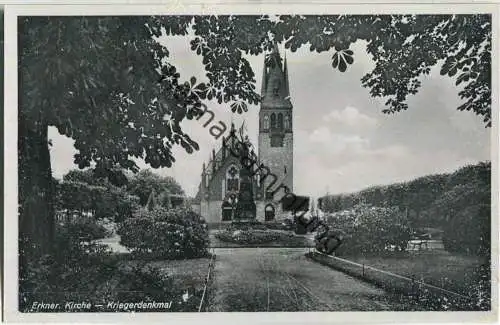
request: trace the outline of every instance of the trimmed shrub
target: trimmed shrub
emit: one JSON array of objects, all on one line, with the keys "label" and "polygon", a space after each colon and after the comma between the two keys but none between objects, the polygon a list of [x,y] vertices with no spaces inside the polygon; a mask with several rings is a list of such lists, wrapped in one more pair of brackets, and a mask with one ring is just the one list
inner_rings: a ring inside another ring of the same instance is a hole
[{"label": "trimmed shrub", "polygon": [[157,207],[151,211],[143,209],[137,211],[133,218],[127,219],[119,225],[118,233],[121,237],[120,243],[124,246],[130,249],[132,253],[155,258],[171,259],[184,258],[194,258],[207,256],[209,242],[208,229],[204,219],[193,211],[184,208],[174,209],[167,209],[163,207]]},{"label": "trimmed shrub", "polygon": [[109,231],[101,224],[100,224],[93,218],[87,218],[83,217],[58,226],[56,230],[59,236],[65,237],[64,236],[73,238],[82,241],[87,242],[108,237],[111,235]]}]

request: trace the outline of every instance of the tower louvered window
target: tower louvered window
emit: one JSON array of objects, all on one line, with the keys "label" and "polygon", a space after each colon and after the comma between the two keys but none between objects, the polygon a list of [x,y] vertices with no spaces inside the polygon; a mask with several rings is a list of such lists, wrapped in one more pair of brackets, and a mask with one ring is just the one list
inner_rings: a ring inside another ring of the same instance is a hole
[{"label": "tower louvered window", "polygon": [[273,113],[271,115],[271,129],[275,129],[276,127],[276,115],[277,114]]},{"label": "tower louvered window", "polygon": [[277,127],[280,130],[284,129],[283,128],[283,114],[281,113],[278,114]]},{"label": "tower louvered window", "polygon": [[264,117],[264,128],[265,130],[269,129],[269,117],[270,116],[266,115]]}]

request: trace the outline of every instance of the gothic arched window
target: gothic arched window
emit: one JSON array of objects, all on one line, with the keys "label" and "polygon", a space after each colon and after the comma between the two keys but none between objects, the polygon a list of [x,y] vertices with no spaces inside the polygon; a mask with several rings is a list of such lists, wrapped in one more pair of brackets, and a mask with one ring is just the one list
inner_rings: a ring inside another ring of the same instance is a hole
[{"label": "gothic arched window", "polygon": [[290,119],[289,115],[285,115],[284,124],[284,128],[288,130],[291,128],[290,125]]},{"label": "gothic arched window", "polygon": [[269,129],[269,117],[270,116],[266,115],[264,117],[264,128],[265,130]]},{"label": "gothic arched window", "polygon": [[231,165],[227,170],[226,175],[226,192],[237,192],[239,189],[239,172],[235,165]]},{"label": "gothic arched window", "polygon": [[281,113],[278,114],[277,128],[280,130],[284,129],[283,128],[283,114]]},{"label": "gothic arched window", "polygon": [[271,115],[271,129],[275,129],[276,127],[276,115],[277,114],[273,113]]}]

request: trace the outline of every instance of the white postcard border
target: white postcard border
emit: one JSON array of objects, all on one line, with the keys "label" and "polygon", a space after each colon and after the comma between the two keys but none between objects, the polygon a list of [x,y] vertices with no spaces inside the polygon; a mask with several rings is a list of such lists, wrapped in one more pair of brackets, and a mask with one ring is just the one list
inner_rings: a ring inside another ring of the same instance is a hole
[{"label": "white postcard border", "polygon": [[[500,69],[498,62],[498,27],[499,7],[495,4],[462,3],[418,4],[350,4],[315,2],[313,6],[309,3],[277,4],[248,1],[244,2],[196,4],[178,1],[174,1],[167,4],[155,5],[62,5],[6,5],[4,22],[5,26],[5,95],[4,118],[5,123],[4,136],[5,141],[4,154],[4,230],[5,234],[4,275],[4,320],[12,322],[75,322],[98,323],[139,321],[146,322],[199,323],[200,321],[238,323],[282,322],[287,324],[300,323],[346,323],[433,322],[492,322],[497,318],[498,306],[498,218],[499,214],[498,179],[498,157],[499,86],[498,73]],[[18,273],[17,236],[18,232],[17,155],[17,17],[25,15],[134,15],[215,14],[297,13],[308,14],[347,14],[412,13],[427,14],[450,13],[491,13],[493,17],[492,79],[492,121],[493,119],[491,146],[492,180],[492,312],[302,312],[286,313],[282,312],[264,313],[66,313],[21,313],[17,312],[18,294]]]}]

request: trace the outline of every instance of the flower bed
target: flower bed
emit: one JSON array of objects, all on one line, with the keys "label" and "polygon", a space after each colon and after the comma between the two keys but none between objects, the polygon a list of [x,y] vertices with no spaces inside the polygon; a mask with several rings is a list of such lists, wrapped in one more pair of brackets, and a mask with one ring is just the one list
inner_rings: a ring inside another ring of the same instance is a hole
[{"label": "flower bed", "polygon": [[306,237],[302,236],[298,236],[291,232],[265,229],[266,230],[258,229],[238,229],[231,227],[224,230],[216,232],[214,235],[219,241],[231,244],[242,245],[256,245],[284,247],[307,247],[311,245]]}]

